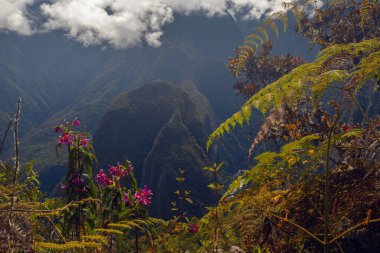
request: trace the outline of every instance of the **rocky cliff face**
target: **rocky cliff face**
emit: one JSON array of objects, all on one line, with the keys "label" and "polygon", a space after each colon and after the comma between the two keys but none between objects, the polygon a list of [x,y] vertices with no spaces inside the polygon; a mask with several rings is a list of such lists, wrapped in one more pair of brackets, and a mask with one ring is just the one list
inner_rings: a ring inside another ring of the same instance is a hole
[{"label": "rocky cliff face", "polygon": [[140,179],[142,184],[148,184],[155,194],[152,210],[155,215],[168,218],[170,214],[170,203],[173,199],[175,191],[178,187],[175,179],[179,168],[186,169],[187,182],[195,201],[192,212],[199,212],[202,205],[212,200],[211,193],[207,188],[208,177],[201,168],[209,164],[209,159],[205,153],[204,144],[207,138],[206,129],[210,128],[212,113],[207,101],[196,89],[191,82],[186,82],[184,86],[175,85],[165,81],[153,81],[128,92],[124,93],[114,100],[102,119],[94,137],[95,150],[102,166],[107,166],[108,161],[114,163],[128,158],[134,163],[136,176]]}]

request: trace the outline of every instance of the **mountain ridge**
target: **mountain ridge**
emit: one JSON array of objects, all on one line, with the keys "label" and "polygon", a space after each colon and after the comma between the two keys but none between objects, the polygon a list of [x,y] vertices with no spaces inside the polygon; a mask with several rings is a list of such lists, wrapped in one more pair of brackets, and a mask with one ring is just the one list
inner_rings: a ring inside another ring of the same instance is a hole
[{"label": "mountain ridge", "polygon": [[[205,151],[204,144],[208,136],[204,129],[205,123],[201,119],[199,111],[187,91],[182,86],[161,80],[156,80],[145,84],[123,93],[112,102],[100,123],[99,127],[94,136],[94,148],[98,155],[100,165],[106,167],[108,162],[115,163],[125,158],[131,159],[135,166],[135,174],[142,183],[150,186],[155,193],[155,200],[152,209],[154,215],[168,218],[170,214],[169,208],[177,186],[175,178],[178,168],[186,169],[189,182],[193,186],[195,205],[192,211],[199,214],[201,205],[212,200],[211,193],[207,188],[208,177],[201,168],[209,164],[210,160]],[[109,124],[115,121],[119,124]]]}]

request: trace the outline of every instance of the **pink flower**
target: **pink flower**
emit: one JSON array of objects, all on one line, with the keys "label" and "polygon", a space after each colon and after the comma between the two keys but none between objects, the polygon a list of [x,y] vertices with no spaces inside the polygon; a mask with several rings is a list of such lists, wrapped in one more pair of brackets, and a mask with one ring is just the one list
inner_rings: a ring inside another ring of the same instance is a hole
[{"label": "pink flower", "polygon": [[70,144],[71,146],[73,143],[73,137],[72,135],[68,133],[65,133],[59,136],[58,137],[57,144],[59,145],[63,144],[64,145]]},{"label": "pink flower", "polygon": [[89,139],[87,138],[81,138],[79,142],[79,145],[82,146],[87,147],[89,143]]},{"label": "pink flower", "polygon": [[134,197],[136,205],[138,205],[141,203],[146,206],[149,206],[147,205],[151,204],[152,196],[153,194],[151,190],[147,188],[146,184],[143,189],[139,189],[134,195]]},{"label": "pink flower", "polygon": [[129,204],[130,204],[129,196],[129,192],[124,192],[123,195],[123,201]]},{"label": "pink flower", "polygon": [[65,183],[64,183],[60,185],[60,187],[62,191],[66,191],[68,188],[67,184]]},{"label": "pink flower", "polygon": [[96,179],[98,183],[99,184],[105,186],[109,186],[113,184],[113,181],[109,179],[105,173],[104,173],[103,169],[100,169],[99,173],[96,175]]},{"label": "pink flower", "polygon": [[188,231],[191,233],[195,233],[193,234],[198,233],[199,230],[199,226],[196,224],[189,224],[188,227]]},{"label": "pink flower", "polygon": [[80,126],[80,122],[77,117],[73,119],[75,120],[72,121],[72,125],[75,126]]},{"label": "pink flower", "polygon": [[344,123],[342,127],[342,129],[344,132],[348,132],[350,130],[350,126],[346,123]]},{"label": "pink flower", "polygon": [[145,195],[146,196],[153,195],[152,191],[148,188],[147,187],[145,184],[143,189],[141,189],[141,193]]},{"label": "pink flower", "polygon": [[75,174],[72,179],[71,182],[74,186],[79,186],[83,185],[84,182],[81,175],[79,174]]},{"label": "pink flower", "polygon": [[133,171],[133,166],[132,169],[130,165],[128,168],[126,168],[119,163],[118,162],[116,166],[110,166],[109,170],[110,174],[116,177],[124,178],[126,176],[131,172],[131,168]]},{"label": "pink flower", "polygon": [[110,174],[114,176],[119,176],[119,168],[116,166],[110,166],[109,171]]}]

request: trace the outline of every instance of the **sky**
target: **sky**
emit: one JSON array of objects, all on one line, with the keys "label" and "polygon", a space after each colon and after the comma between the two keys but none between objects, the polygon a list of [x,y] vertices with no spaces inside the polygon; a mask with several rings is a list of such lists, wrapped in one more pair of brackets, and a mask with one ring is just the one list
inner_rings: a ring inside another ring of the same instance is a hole
[{"label": "sky", "polygon": [[[228,15],[243,17],[245,19],[257,19],[264,15],[268,15],[283,10],[282,0],[52,0],[48,1],[34,0],[0,0],[0,32],[14,32],[25,36],[57,30],[62,30],[71,38],[86,46],[93,45],[109,45],[115,48],[125,48],[137,46],[144,42],[153,47],[159,47],[161,43],[160,39],[163,34],[162,28],[167,24],[175,21],[174,14],[178,13],[188,15],[195,12],[204,14],[209,17]],[[30,12],[31,7],[37,11]]]}]

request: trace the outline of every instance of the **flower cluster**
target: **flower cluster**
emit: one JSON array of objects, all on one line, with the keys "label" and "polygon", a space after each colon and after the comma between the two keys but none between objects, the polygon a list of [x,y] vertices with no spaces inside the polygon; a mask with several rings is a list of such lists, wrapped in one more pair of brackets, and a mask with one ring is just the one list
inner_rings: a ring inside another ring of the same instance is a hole
[{"label": "flower cluster", "polygon": [[99,173],[96,176],[96,181],[97,181],[99,185],[105,186],[109,186],[113,184],[113,181],[104,173],[103,169],[100,169]]},{"label": "flower cluster", "polygon": [[116,166],[110,166],[109,171],[110,174],[114,177],[124,178],[126,176],[131,172],[133,171],[133,167],[131,163],[129,163],[128,167],[125,167],[119,164],[118,162]]},{"label": "flower cluster", "polygon": [[127,175],[133,171],[133,167],[131,163],[129,161],[128,163],[128,167],[124,166],[119,163],[118,162],[116,166],[109,166],[109,172],[110,176],[107,175],[103,170],[104,169],[100,169],[99,173],[95,176],[97,183],[102,186],[110,186],[114,184],[114,182],[117,182],[118,187],[120,188],[120,179],[124,179]]},{"label": "flower cluster", "polygon": [[147,188],[146,184],[143,189],[139,189],[134,195],[134,197],[136,205],[142,204],[145,206],[149,206],[147,205],[151,204],[152,196],[153,194],[151,190]]},{"label": "flower cluster", "polygon": [[70,189],[73,192],[77,194],[82,194],[87,192],[86,184],[85,183],[83,179],[81,174],[77,173],[73,173],[71,176],[71,179],[67,182],[60,185],[62,191],[66,191]]},{"label": "flower cluster", "polygon": [[196,224],[189,224],[188,227],[188,232],[193,233],[193,234],[198,233],[199,229],[199,226]]},{"label": "flower cluster", "polygon": [[70,123],[66,121],[64,125],[62,125],[55,127],[55,132],[60,135],[58,136],[57,143],[58,146],[65,145],[72,146],[76,144],[81,147],[88,147],[89,143],[89,138],[88,138],[83,134],[77,134],[73,131],[70,129],[73,127],[78,127],[81,125],[79,120],[77,119],[79,118],[76,118]]},{"label": "flower cluster", "polygon": [[66,133],[64,133],[58,137],[57,144],[60,145],[73,145],[74,143],[74,139],[72,134]]},{"label": "flower cluster", "polygon": [[[143,189],[141,189],[137,190],[133,196],[134,202],[136,205],[140,205],[141,204],[145,206],[147,206],[151,204],[152,200],[152,196],[153,194],[151,190],[145,185]],[[123,199],[125,202],[130,204],[131,203],[129,197],[130,191],[126,192],[124,192]]]}]

